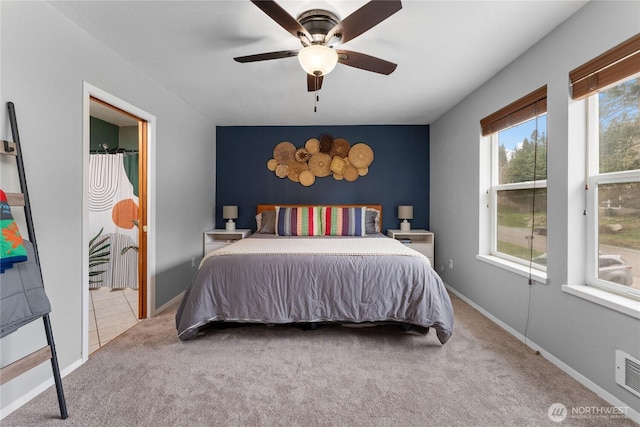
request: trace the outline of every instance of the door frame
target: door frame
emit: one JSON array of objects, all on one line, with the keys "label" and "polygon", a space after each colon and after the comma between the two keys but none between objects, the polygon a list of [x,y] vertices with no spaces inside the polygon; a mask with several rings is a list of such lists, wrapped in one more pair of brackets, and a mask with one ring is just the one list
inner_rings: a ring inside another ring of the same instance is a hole
[{"label": "door frame", "polygon": [[[139,265],[141,274],[146,274],[146,298],[139,300],[139,312],[143,314],[146,310],[147,317],[153,317],[155,313],[155,270],[156,266],[155,239],[155,154],[156,117],[129,103],[85,81],[83,85],[83,199],[82,207],[83,213],[82,235],[83,247],[87,248],[90,240],[89,231],[89,205],[88,201],[89,187],[90,116],[90,108],[91,98],[95,98],[142,120],[139,124],[139,138],[146,138],[146,146],[140,153],[146,153],[146,159],[141,155],[139,160],[141,172],[146,182],[146,202],[142,196],[140,199],[142,215],[146,214],[146,224],[140,224],[140,232],[143,236],[141,250],[142,254],[146,245],[146,265]],[[82,359],[83,363],[89,359],[89,286],[88,251],[82,251],[83,256],[82,271],[82,314]]]}]

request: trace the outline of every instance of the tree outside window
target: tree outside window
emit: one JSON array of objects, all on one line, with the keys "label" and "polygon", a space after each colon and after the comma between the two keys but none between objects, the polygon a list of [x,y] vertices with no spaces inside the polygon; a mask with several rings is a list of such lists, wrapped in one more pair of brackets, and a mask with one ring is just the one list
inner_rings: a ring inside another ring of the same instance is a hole
[{"label": "tree outside window", "polygon": [[636,289],[640,290],[640,77],[636,76],[593,95],[589,105],[591,110],[598,111],[593,120],[597,120],[597,134],[592,136],[591,152],[595,159],[590,179],[590,187],[593,191],[592,208],[596,213],[593,235],[595,240],[592,250],[597,250],[598,267],[592,266],[592,280],[595,284],[604,286],[615,290]]},{"label": "tree outside window", "polygon": [[546,155],[547,149],[546,126],[546,113],[501,131],[494,135],[494,162],[497,166],[493,200],[496,232],[495,237],[494,254],[527,265],[531,260],[536,268],[544,269],[546,265],[547,188],[546,179],[547,168]]}]

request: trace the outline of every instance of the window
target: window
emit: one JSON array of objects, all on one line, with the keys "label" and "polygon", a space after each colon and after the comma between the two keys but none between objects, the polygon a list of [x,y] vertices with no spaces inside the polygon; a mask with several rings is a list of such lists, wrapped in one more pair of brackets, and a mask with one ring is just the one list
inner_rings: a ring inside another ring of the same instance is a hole
[{"label": "window", "polygon": [[640,296],[640,91],[640,73],[593,94],[587,98],[589,151],[590,156],[589,175],[589,206],[592,213],[589,223],[588,283],[626,295]]},{"label": "window", "polygon": [[587,278],[588,284],[628,296],[640,297],[640,33],[572,71],[569,74],[574,99],[586,98],[587,112],[588,166],[587,198],[589,211],[587,261]]},{"label": "window", "polygon": [[489,200],[487,205],[490,210],[490,255],[528,267],[542,271],[546,271],[547,198],[546,165],[547,141],[546,90],[545,86],[502,109],[481,121],[484,136],[489,136],[491,142]]}]

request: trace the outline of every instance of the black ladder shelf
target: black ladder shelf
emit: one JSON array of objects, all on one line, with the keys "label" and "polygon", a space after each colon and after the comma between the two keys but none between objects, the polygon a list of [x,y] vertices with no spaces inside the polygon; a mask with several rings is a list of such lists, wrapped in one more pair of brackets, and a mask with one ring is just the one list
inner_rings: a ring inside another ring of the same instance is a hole
[{"label": "black ladder shelf", "polygon": [[[49,313],[42,315],[47,341],[47,345],[20,359],[0,369],[0,385],[5,383],[17,377],[48,360],[51,362],[61,416],[65,420],[68,416],[62,384]],[[9,118],[14,142],[2,141],[0,148],[0,154],[16,157],[16,163],[22,193],[7,193],[8,205],[24,207],[25,218],[29,239],[33,245],[35,260],[42,278],[41,266],[37,246],[24,168],[14,104],[8,101]]]}]

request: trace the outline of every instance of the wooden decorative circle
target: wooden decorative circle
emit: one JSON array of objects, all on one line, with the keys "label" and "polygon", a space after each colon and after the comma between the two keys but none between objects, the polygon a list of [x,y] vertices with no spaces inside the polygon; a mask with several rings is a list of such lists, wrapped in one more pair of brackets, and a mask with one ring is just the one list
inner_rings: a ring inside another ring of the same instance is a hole
[{"label": "wooden decorative circle", "polygon": [[305,147],[310,154],[314,154],[319,152],[320,150],[320,142],[317,138],[311,138],[306,141],[305,146]]},{"label": "wooden decorative circle", "polygon": [[300,148],[295,151],[294,158],[297,162],[307,162],[311,156],[311,155],[306,148]]},{"label": "wooden decorative circle", "polygon": [[368,167],[364,167],[366,168],[358,168],[358,173],[360,176],[364,176],[367,175],[368,171]]},{"label": "wooden decorative circle", "polygon": [[273,153],[273,158],[280,164],[286,164],[290,162],[290,161],[294,159],[294,154],[297,148],[290,142],[284,142],[280,142],[280,143],[275,146]]},{"label": "wooden decorative circle", "polygon": [[270,159],[267,163],[267,168],[271,171],[275,171],[278,165],[278,164],[277,160],[273,159]]},{"label": "wooden decorative circle", "polygon": [[314,174],[317,177],[325,177],[330,175],[331,173],[330,165],[332,160],[330,155],[321,152],[312,155],[308,162],[309,168]]},{"label": "wooden decorative circle", "polygon": [[335,173],[333,173],[333,178],[336,180],[342,180],[344,179],[344,175],[339,174]]},{"label": "wooden decorative circle", "polygon": [[348,157],[350,164],[357,168],[361,168],[368,167],[372,162],[374,157],[372,149],[366,144],[362,143],[356,143],[349,151]]},{"label": "wooden decorative circle", "polygon": [[340,138],[335,138],[333,142],[331,149],[329,153],[333,158],[337,156],[341,158],[347,157],[350,149],[350,143],[346,139]]},{"label": "wooden decorative circle", "polygon": [[307,170],[300,172],[299,179],[299,181],[302,185],[307,187],[312,185],[315,181],[315,176],[311,171]]},{"label": "wooden decorative circle", "polygon": [[286,164],[282,164],[278,165],[275,171],[276,176],[277,176],[280,178],[284,178],[288,176],[288,165]]},{"label": "wooden decorative circle", "polygon": [[308,164],[305,162],[291,161],[288,165],[288,171],[287,175],[290,180],[295,182],[299,182],[300,173],[309,169]]},{"label": "wooden decorative circle", "polygon": [[320,141],[320,146],[319,151],[323,153],[329,153],[331,150],[333,143],[333,138],[329,135],[326,134],[321,136]]},{"label": "wooden decorative circle", "polygon": [[358,171],[354,166],[350,165],[348,165],[345,169],[344,175],[344,179],[347,181],[351,182],[355,181],[358,177]]}]

